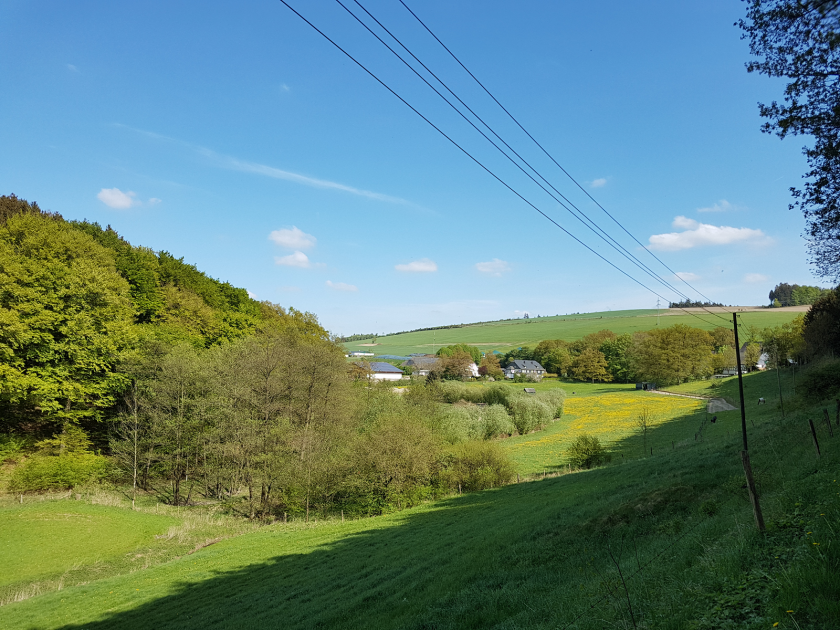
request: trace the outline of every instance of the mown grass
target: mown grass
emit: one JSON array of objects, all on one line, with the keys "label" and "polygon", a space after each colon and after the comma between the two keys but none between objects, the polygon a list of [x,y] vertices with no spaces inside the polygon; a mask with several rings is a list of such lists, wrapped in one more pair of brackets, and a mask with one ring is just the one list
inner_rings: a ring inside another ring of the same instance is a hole
[{"label": "mown grass", "polygon": [[[619,461],[603,468],[456,497],[392,515],[359,521],[270,526],[142,571],[92,582],[0,608],[0,624],[5,628],[417,628],[653,628],[783,628],[840,628],[840,555],[836,535],[840,528],[840,437],[829,438],[826,427],[818,425],[824,456],[816,459],[805,421],[809,409],[793,412],[783,424],[777,410],[767,404],[750,416],[751,455],[769,532],[757,534],[744,488],[737,437],[718,436],[642,459]],[[770,375],[750,376],[751,387],[769,394]],[[665,426],[654,428],[654,440]]]},{"label": "mown grass", "polygon": [[[505,352],[520,346],[533,346],[543,339],[561,339],[573,341],[603,329],[608,329],[618,334],[648,330],[657,326],[668,326],[682,324],[710,330],[719,325],[727,326],[723,320],[707,316],[703,320],[689,314],[675,314],[673,310],[663,309],[663,314],[657,322],[657,309],[631,310],[580,314],[517,320],[501,321],[469,325],[459,328],[414,332],[378,337],[374,347],[362,345],[372,341],[368,339],[343,344],[348,351],[373,351],[378,355],[389,354],[403,356],[416,352],[435,353],[440,347],[457,343],[478,344],[483,351],[494,350]],[[790,321],[802,313],[784,309],[769,309],[758,311],[746,311],[739,316],[742,324],[756,326],[760,328],[776,326]]]},{"label": "mown grass", "polygon": [[[7,496],[0,506],[0,606],[110,576],[128,573],[166,562],[228,537],[255,529],[255,525],[240,519],[219,515],[214,508],[180,509],[159,504],[145,496],[136,510],[131,510],[129,502],[115,492],[93,487],[77,491],[34,496],[26,495],[22,504]],[[4,616],[0,607],[0,620]]]}]

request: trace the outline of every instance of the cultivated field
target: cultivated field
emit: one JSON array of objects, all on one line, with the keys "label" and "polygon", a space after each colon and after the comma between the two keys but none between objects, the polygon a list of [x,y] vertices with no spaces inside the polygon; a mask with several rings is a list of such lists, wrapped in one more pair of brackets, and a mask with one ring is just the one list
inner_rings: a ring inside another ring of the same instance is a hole
[{"label": "cultivated field", "polygon": [[[343,344],[348,351],[365,351],[402,356],[418,352],[433,353],[443,346],[458,343],[466,343],[479,346],[483,350],[496,350],[504,352],[520,346],[533,345],[544,339],[562,339],[573,341],[603,329],[608,329],[618,334],[647,330],[656,326],[683,324],[709,330],[719,326],[731,325],[698,309],[688,309],[703,318],[702,320],[679,309],[662,309],[657,319],[657,309],[647,309],[570,315],[551,317],[503,321],[467,325],[461,328],[414,332],[376,338],[376,346],[371,346],[371,339],[351,342]],[[775,309],[763,309],[752,307],[734,307],[741,313],[740,321],[745,325],[753,325],[760,328],[776,326],[789,321],[806,311],[808,307],[790,307]],[[726,308],[711,310],[725,312]]]}]

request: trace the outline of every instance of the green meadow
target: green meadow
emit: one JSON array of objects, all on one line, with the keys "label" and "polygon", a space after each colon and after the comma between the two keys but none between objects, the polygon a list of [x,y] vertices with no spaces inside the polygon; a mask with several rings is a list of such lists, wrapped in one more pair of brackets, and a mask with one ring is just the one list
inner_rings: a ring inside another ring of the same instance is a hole
[{"label": "green meadow", "polygon": [[[657,317],[657,309],[638,309],[499,321],[467,325],[457,328],[411,332],[377,337],[375,346],[370,346],[371,338],[342,344],[349,351],[372,351],[378,355],[389,354],[405,356],[411,353],[435,353],[440,347],[457,343],[477,345],[483,350],[497,350],[503,353],[520,346],[533,346],[543,339],[561,339],[573,341],[606,328],[617,334],[631,333],[650,329],[654,327],[682,324],[708,330],[721,326],[731,325],[731,316],[724,315],[729,321],[698,311],[699,318],[675,309],[662,309]],[[744,326],[773,327],[790,321],[802,313],[800,308],[747,310],[739,315],[739,320]]]},{"label": "green meadow", "polygon": [[[765,395],[769,404],[749,408],[750,451],[768,530],[757,534],[743,482],[739,425],[728,411],[696,441],[699,412],[666,419],[650,430],[654,455],[640,453],[638,434],[612,439],[613,463],[599,469],[549,476],[488,491],[456,496],[386,516],[345,522],[277,523],[212,544],[198,545],[144,569],[136,567],[0,607],[0,626],[4,628],[388,628],[673,628],[759,628],[820,629],[840,627],[840,477],[840,435],[831,438],[826,424],[816,423],[823,456],[817,459],[806,420],[817,417],[822,405],[801,406],[780,417],[776,373],[746,376],[748,396]],[[40,507],[7,505],[0,510],[4,533],[11,540],[25,540],[27,510],[84,515],[91,506],[67,499],[43,502]],[[87,524],[74,516],[67,521],[78,524],[45,533],[53,555],[74,545]],[[113,553],[124,553],[131,545],[150,546],[149,535],[167,527],[127,508],[109,507],[147,529]],[[94,545],[84,544],[71,562],[93,566],[102,559]],[[732,379],[715,388],[714,394],[729,398],[738,385]],[[574,384],[577,397],[595,399],[603,393]],[[63,569],[61,562],[44,565],[57,576]],[[123,531],[122,521],[114,520],[114,533]],[[35,555],[16,566],[33,566]],[[575,422],[571,415],[554,425]],[[32,568],[31,579],[45,575]]]}]

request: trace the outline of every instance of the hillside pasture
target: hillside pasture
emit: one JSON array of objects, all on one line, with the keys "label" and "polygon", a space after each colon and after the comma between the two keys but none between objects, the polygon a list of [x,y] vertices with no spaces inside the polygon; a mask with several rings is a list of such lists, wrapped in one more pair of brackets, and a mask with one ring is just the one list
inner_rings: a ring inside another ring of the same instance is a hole
[{"label": "hillside pasture", "polygon": [[[643,459],[615,461],[607,467],[455,497],[383,517],[343,522],[275,524],[149,569],[79,585],[0,608],[0,624],[5,628],[116,628],[197,629],[266,627],[303,628],[577,628],[632,627],[628,600],[639,628],[757,628],[810,629],[836,627],[840,581],[829,569],[838,557],[831,542],[840,517],[837,477],[838,443],[820,428],[824,456],[817,461],[801,415],[781,425],[776,411],[763,408],[751,418],[752,459],[762,487],[762,501],[771,532],[759,537],[750,526],[753,517],[743,489],[738,436],[693,443]],[[757,390],[769,396],[772,374],[750,377]],[[620,581],[614,560],[625,570],[627,592],[610,590]],[[667,423],[653,428],[654,440],[666,429]]]},{"label": "hillside pasture", "polygon": [[[503,353],[521,346],[533,346],[543,339],[561,339],[573,341],[606,328],[620,334],[649,330],[654,327],[682,324],[708,330],[721,326],[731,326],[731,316],[726,314],[726,309],[712,309],[727,320],[712,316],[699,309],[689,309],[692,314],[676,309],[662,309],[657,316],[657,309],[644,309],[577,314],[526,319],[506,320],[466,325],[462,327],[404,333],[377,337],[374,346],[369,338],[343,344],[347,351],[368,351],[380,355],[387,354],[403,356],[413,353],[434,353],[441,347],[458,343],[465,343],[477,346],[483,351],[497,350]],[[764,309],[749,307],[732,307],[739,309],[739,319],[744,326],[752,325],[759,328],[772,327],[788,322],[804,312],[808,307],[790,307],[774,309]]]}]

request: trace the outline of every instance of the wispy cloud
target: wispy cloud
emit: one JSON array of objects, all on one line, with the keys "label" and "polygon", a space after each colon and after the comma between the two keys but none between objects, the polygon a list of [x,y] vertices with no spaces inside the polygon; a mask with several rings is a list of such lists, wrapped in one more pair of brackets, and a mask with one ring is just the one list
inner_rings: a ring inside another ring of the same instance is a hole
[{"label": "wispy cloud", "polygon": [[104,188],[97,194],[97,198],[107,206],[114,209],[127,209],[142,204],[136,197],[136,193],[132,191],[128,191],[124,192],[115,187],[110,189]]},{"label": "wispy cloud", "polygon": [[427,258],[424,258],[407,263],[395,265],[395,269],[400,272],[421,273],[436,272],[438,269],[437,264],[433,261]]},{"label": "wispy cloud", "polygon": [[357,286],[341,282],[333,282],[327,279],[326,286],[332,289],[337,291],[348,292],[357,292],[358,290]]},{"label": "wispy cloud", "polygon": [[734,205],[729,202],[725,199],[720,200],[709,207],[698,208],[697,211],[699,213],[712,213],[727,212],[739,209]]},{"label": "wispy cloud", "polygon": [[155,205],[159,203],[161,203],[162,200],[158,198],[153,197],[148,200],[149,205]]},{"label": "wispy cloud", "polygon": [[154,132],[134,128],[115,122],[112,126],[130,130],[136,133],[158,140],[174,143],[187,148],[206,158],[216,167],[236,171],[260,175],[276,179],[288,181],[311,187],[339,191],[380,201],[401,204],[410,204],[405,200],[397,197],[358,188],[332,181],[308,176],[267,165],[243,160],[216,152],[208,148]]},{"label": "wispy cloud", "polygon": [[279,257],[275,257],[275,262],[277,265],[303,268],[309,268],[313,266],[307,255],[300,251],[296,251],[286,256]]},{"label": "wispy cloud", "polygon": [[684,280],[689,282],[699,280],[700,276],[694,273],[690,272],[676,272],[675,275],[677,279]]},{"label": "wispy cloud", "polygon": [[499,277],[504,273],[510,271],[510,266],[508,262],[495,258],[492,261],[475,263],[475,267],[479,272],[494,276]]},{"label": "wispy cloud", "polygon": [[246,289],[247,293],[249,298],[256,300],[257,299],[257,295],[249,290]]},{"label": "wispy cloud", "polygon": [[80,72],[76,65],[70,64],[66,64],[67,69],[71,71],[71,72],[78,73]]},{"label": "wispy cloud", "polygon": [[653,235],[649,237],[649,248],[654,250],[675,251],[703,246],[750,242],[754,243],[769,242],[770,240],[761,230],[748,228],[738,228],[726,226],[717,226],[701,223],[683,216],[677,216],[672,223],[673,227],[684,231]]},{"label": "wispy cloud", "polygon": [[280,87],[285,92],[290,92],[290,88],[287,84],[283,83],[282,83]]},{"label": "wispy cloud", "polygon": [[607,183],[607,179],[605,178],[596,178],[590,182],[590,187],[593,188],[599,188],[604,187]]},{"label": "wispy cloud", "polygon": [[269,235],[269,239],[275,243],[285,248],[298,250],[309,249],[315,246],[317,239],[312,235],[304,232],[295,226],[289,229],[287,228],[272,231]]},{"label": "wispy cloud", "polygon": [[744,277],[744,281],[748,283],[754,284],[759,283],[765,283],[769,282],[769,277],[763,274],[757,273],[747,273]]}]

